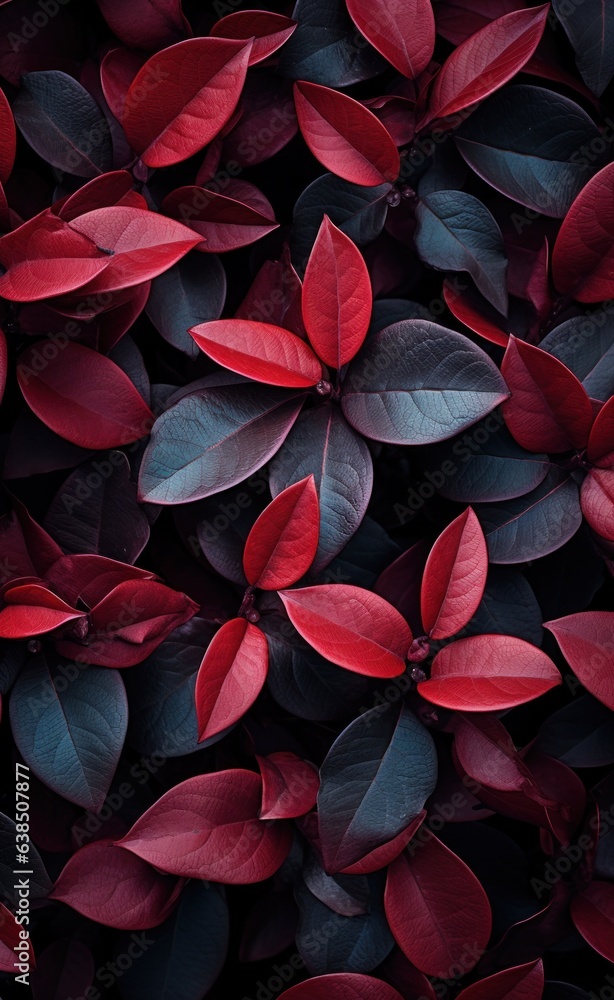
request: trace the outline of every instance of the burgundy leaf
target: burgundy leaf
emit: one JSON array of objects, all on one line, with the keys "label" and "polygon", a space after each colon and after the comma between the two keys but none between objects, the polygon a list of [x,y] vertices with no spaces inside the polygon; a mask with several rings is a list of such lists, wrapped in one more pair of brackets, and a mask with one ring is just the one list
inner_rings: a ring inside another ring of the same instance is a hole
[{"label": "burgundy leaf", "polygon": [[258,820],[261,801],[262,783],[258,775],[240,768],[195,776],[175,785],[140,817],[119,844],[164,872],[231,884],[246,884],[261,881],[273,875],[284,861],[291,844],[291,827],[283,822]]},{"label": "burgundy leaf", "polygon": [[176,628],[190,620],[198,609],[198,605],[185,595],[153,580],[141,579],[127,579],[120,583],[95,605],[90,612],[91,628],[84,645],[64,638],[56,644],[59,654],[77,659],[81,662],[119,668],[129,667],[141,662]]},{"label": "burgundy leaf", "polygon": [[458,995],[458,1000],[541,1000],[544,984],[544,973],[542,960],[504,970],[477,982],[466,988]]},{"label": "burgundy leaf", "polygon": [[446,646],[438,652],[432,664],[430,679],[418,684],[418,692],[429,701],[442,707],[464,711],[492,711],[511,707],[533,700],[563,681],[551,659],[539,649],[526,641],[513,636],[492,634],[466,637]]},{"label": "burgundy leaf", "polygon": [[250,66],[266,59],[279,49],[293,33],[296,28],[296,22],[284,15],[262,10],[235,11],[222,18],[213,25],[209,35],[216,37],[246,40],[254,39],[249,61]]},{"label": "burgundy leaf", "polygon": [[62,901],[86,917],[104,925],[120,929],[135,930],[150,928],[162,923],[173,909],[183,884],[181,880],[160,873],[136,856],[113,845],[109,839],[103,839],[79,849],[69,860],[58,877],[50,897]]},{"label": "burgundy leaf", "polygon": [[611,192],[614,175],[614,164],[610,163],[589,180],[573,202],[563,221],[554,245],[552,257],[552,270],[554,283],[559,292],[572,296],[580,302],[596,302],[611,297],[614,293],[614,272],[612,266],[614,259],[614,208],[611,197]]},{"label": "burgundy leaf", "polygon": [[511,397],[502,404],[502,412],[509,430],[521,446],[536,452],[559,452],[586,447],[593,420],[592,406],[585,389],[574,373],[550,353],[510,336],[501,371],[511,391]]},{"label": "burgundy leaf", "polygon": [[310,645],[329,660],[356,673],[377,677],[396,677],[405,671],[405,655],[413,638],[409,628],[400,614],[384,599],[359,587],[343,584],[325,584],[296,590],[283,590],[280,595],[292,624]]},{"label": "burgundy leaf", "polygon": [[100,68],[101,86],[106,101],[112,113],[118,121],[122,120],[124,103],[129,87],[146,60],[145,54],[126,48],[120,47],[111,50],[104,56]]},{"label": "burgundy leaf", "polygon": [[16,953],[23,951],[29,953],[29,959],[25,969],[35,965],[35,960],[31,938],[22,939],[27,927],[22,923],[23,917],[19,919],[4,904],[0,903],[0,971],[8,972],[17,975],[16,963],[21,962]]},{"label": "burgundy leaf", "polygon": [[313,977],[306,981],[292,987],[280,995],[280,1000],[402,1000],[400,994],[389,985],[370,976],[350,973],[339,973]]},{"label": "burgundy leaf", "polygon": [[591,469],[582,484],[580,498],[583,515],[594,530],[604,538],[614,542],[614,469]]},{"label": "burgundy leaf", "polygon": [[485,538],[479,521],[470,507],[445,529],[434,544],[425,566],[421,594],[421,613],[425,630],[432,639],[446,638],[460,631],[472,618],[483,596],[488,568],[488,556]]},{"label": "burgundy leaf", "polygon": [[490,22],[459,45],[445,62],[435,80],[429,101],[428,114],[421,127],[434,120],[447,118],[475,104],[501,87],[517,73],[531,58],[542,36],[550,8],[549,4],[527,10],[517,10]]},{"label": "burgundy leaf", "polygon": [[20,387],[27,403],[44,424],[65,439],[81,447],[99,449],[116,447],[135,441],[149,433],[153,420],[153,415],[128,377],[114,362],[90,349],[74,343],[67,343],[62,350],[50,341],[27,349],[19,356],[17,373]]},{"label": "burgundy leaf", "polygon": [[248,182],[235,180],[225,190],[223,194],[193,185],[178,188],[165,198],[162,204],[162,211],[184,222],[203,237],[204,242],[198,246],[199,250],[212,253],[226,252],[252,243],[278,228],[271,205],[258,189]]},{"label": "burgundy leaf", "polygon": [[181,7],[181,0],[133,0],[128,4],[117,4],[110,0],[96,0],[110,28],[124,44],[138,49],[157,50],[179,41],[191,33],[188,22],[183,15]]},{"label": "burgundy leaf", "polygon": [[0,148],[0,181],[5,185],[12,171],[14,162],[16,149],[16,131],[12,111],[4,93],[0,88],[0,134],[2,141]]},{"label": "burgundy leaf", "polygon": [[265,757],[257,756],[263,782],[262,805],[259,817],[264,820],[289,819],[306,814],[315,806],[319,784],[318,770],[313,765],[290,752],[276,752]]},{"label": "burgundy leaf", "polygon": [[341,874],[362,875],[378,871],[388,866],[394,859],[398,857],[415,835],[426,817],[426,810],[422,810],[411,822],[407,828],[390,841],[376,848],[359,861],[343,869]]},{"label": "burgundy leaf", "polygon": [[325,214],[308,261],[304,277],[302,306],[305,328],[314,350],[326,365],[338,370],[353,358],[364,341],[371,317],[371,284],[368,271],[362,255],[352,240],[333,224]]},{"label": "burgundy leaf", "polygon": [[207,739],[235,724],[247,711],[257,698],[266,680],[268,665],[268,649],[265,635],[260,629],[243,618],[235,618],[225,623],[216,634],[208,647],[199,669],[196,681],[195,698],[200,741]]},{"label": "burgundy leaf", "polygon": [[572,899],[571,906],[571,915],[576,928],[592,948],[610,962],[614,961],[614,887],[611,883],[600,881],[592,881],[585,889]]},{"label": "burgundy leaf", "polygon": [[605,468],[614,468],[614,395],[606,402],[597,415],[590,434],[587,451],[589,461]]},{"label": "burgundy leaf", "polygon": [[389,866],[385,896],[386,915],[395,939],[406,956],[420,971],[446,979],[453,976],[458,963],[467,971],[475,965],[483,953],[491,932],[491,912],[487,896],[474,873],[432,834],[426,842],[412,845]]},{"label": "burgundy leaf", "polygon": [[199,37],[182,41],[152,56],[139,71],[130,86],[123,107],[122,124],[131,146],[148,167],[169,166],[188,158],[208,144],[229,120],[237,105],[249,63],[251,42]]},{"label": "burgundy leaf", "polygon": [[194,327],[189,331],[198,347],[220,364],[238,373],[270,385],[301,388],[315,385],[322,377],[321,364],[309,346],[298,336],[280,327],[250,320],[229,319],[210,321]]},{"label": "burgundy leaf", "polygon": [[346,95],[326,87],[305,81],[298,81],[294,87],[294,97],[300,129],[310,150],[323,166],[345,180],[364,186],[376,186],[387,181],[394,181],[398,177],[400,166],[399,155],[393,140],[385,128],[371,112],[358,102]]},{"label": "burgundy leaf", "polygon": [[545,627],[554,634],[564,656],[578,678],[588,691],[614,711],[614,676],[611,669],[614,650],[614,612],[602,611],[589,611],[573,614],[545,623]]},{"label": "burgundy leaf", "polygon": [[427,68],[432,57],[435,43],[435,23],[430,0],[411,0],[407,2],[396,0],[389,5],[383,0],[370,3],[366,0],[347,0],[348,10],[356,26],[374,47],[401,73],[410,79],[414,79]]},{"label": "burgundy leaf", "polygon": [[260,515],[253,526],[246,541],[243,559],[244,574],[251,586],[267,590],[275,590],[291,586],[305,574],[313,562],[318,545],[320,512],[314,477],[311,475],[290,486],[277,495]]}]

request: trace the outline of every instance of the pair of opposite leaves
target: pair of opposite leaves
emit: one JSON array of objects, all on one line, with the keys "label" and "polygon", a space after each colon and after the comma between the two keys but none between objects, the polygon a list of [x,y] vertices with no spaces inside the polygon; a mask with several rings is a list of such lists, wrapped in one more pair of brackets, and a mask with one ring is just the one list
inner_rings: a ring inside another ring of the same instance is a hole
[{"label": "pair of opposite leaves", "polygon": [[[407,622],[386,599],[354,585],[325,584],[287,590],[309,570],[317,549],[319,534],[319,503],[312,475],[281,491],[257,519],[246,541],[243,564],[251,595],[254,589],[277,590],[291,621],[302,637],[329,661],[357,673],[383,679],[404,673],[413,637]],[[483,635],[464,638],[441,649],[433,661],[430,679],[420,682],[417,689],[428,700],[445,708],[486,711],[507,708],[533,699],[561,682],[560,674],[548,656],[525,640],[505,635]],[[195,693],[200,739],[209,738],[238,721],[255,700],[264,685],[268,667],[267,639],[247,610],[246,617],[238,617],[224,624],[209,645],[198,672]],[[481,527],[470,507],[446,528],[434,544],[425,568],[421,594],[422,620],[431,640],[453,637],[471,620],[482,598],[488,569],[487,547]]]}]

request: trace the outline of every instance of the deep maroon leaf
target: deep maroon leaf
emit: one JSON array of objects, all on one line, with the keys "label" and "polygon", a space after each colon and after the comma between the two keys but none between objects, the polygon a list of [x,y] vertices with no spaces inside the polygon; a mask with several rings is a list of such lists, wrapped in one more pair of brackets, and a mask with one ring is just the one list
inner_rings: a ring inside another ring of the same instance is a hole
[{"label": "deep maroon leaf", "polygon": [[614,886],[610,883],[598,881],[593,881],[571,901],[571,915],[577,929],[592,948],[610,962],[614,959],[613,933],[614,925]]},{"label": "deep maroon leaf", "polygon": [[469,970],[477,963],[487,943],[491,929],[491,911],[487,896],[479,882],[468,867],[432,834],[425,843],[414,842],[389,866],[385,897],[386,914],[396,940],[406,956],[421,972],[443,978],[449,978],[462,958],[462,969]]},{"label": "deep maroon leaf", "polygon": [[120,845],[161,870],[174,874],[232,884],[244,884],[263,880],[273,875],[284,861],[291,844],[290,827],[283,822],[265,822],[258,819],[261,800],[261,778],[252,772],[236,769],[195,776],[179,783],[168,791],[138,819]]},{"label": "deep maroon leaf", "polygon": [[29,348],[19,358],[18,375],[20,387],[28,404],[43,422],[62,437],[82,447],[100,449],[111,448],[127,444],[147,435],[151,427],[153,416],[129,379],[112,361],[92,350],[74,343],[68,343],[61,352],[52,342],[42,343],[40,347]]},{"label": "deep maroon leaf", "polygon": [[214,37],[248,40],[253,39],[253,45],[251,50],[249,64],[253,65],[266,59],[279,49],[290,37],[296,28],[296,22],[281,14],[258,10],[247,10],[233,12],[222,18],[213,25],[210,34]]},{"label": "deep maroon leaf", "polygon": [[152,50],[157,50],[179,41],[190,33],[189,25],[182,13],[181,0],[137,0],[128,5],[115,5],[112,0],[96,0],[110,28],[125,45]]},{"label": "deep maroon leaf", "polygon": [[510,432],[521,446],[536,452],[560,452],[572,449],[581,449],[586,446],[593,421],[592,407],[585,389],[573,373],[556,358],[544,351],[511,337],[506,352],[501,369],[512,395],[502,406],[502,412]]},{"label": "deep maroon leaf", "polygon": [[590,179],[572,204],[559,231],[552,253],[552,270],[554,283],[559,292],[572,296],[581,302],[596,302],[610,297],[614,292],[614,280],[612,276],[612,261],[614,257],[614,211],[611,201],[611,188],[614,175],[614,164],[609,164]]},{"label": "deep maroon leaf", "polygon": [[459,1000],[541,1000],[544,984],[544,973],[542,961],[538,961],[499,972],[475,983],[461,991],[459,995]]},{"label": "deep maroon leaf", "polygon": [[50,897],[62,901],[85,916],[104,925],[121,929],[146,929],[161,923],[168,916],[177,900],[182,883],[175,878],[160,874],[138,857],[113,845],[110,840],[100,840],[78,850],[61,871]]},{"label": "deep maroon leaf", "polygon": [[340,973],[315,977],[290,988],[282,994],[280,1000],[401,1000],[400,994],[385,982],[365,975],[346,973]]},{"label": "deep maroon leaf", "polygon": [[288,819],[303,815],[308,812],[315,806],[319,784],[318,770],[307,761],[303,760],[290,752],[276,752],[265,757],[259,756],[257,758],[261,773],[263,785],[262,806],[259,817],[264,820],[277,819]]}]

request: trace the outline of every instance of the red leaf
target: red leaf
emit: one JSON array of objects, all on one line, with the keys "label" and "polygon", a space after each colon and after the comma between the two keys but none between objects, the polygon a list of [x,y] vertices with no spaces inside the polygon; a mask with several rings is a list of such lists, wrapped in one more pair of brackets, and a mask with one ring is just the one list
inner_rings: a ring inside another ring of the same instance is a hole
[{"label": "red leaf", "polygon": [[[54,204],[53,209],[56,215],[66,222],[72,221],[81,215],[99,208],[122,204],[124,199],[128,195],[139,197],[133,190],[133,178],[127,170],[117,170],[96,177],[86,183],[71,195],[67,196]],[[148,203],[144,202],[142,207],[146,210]]]},{"label": "red leaf", "polygon": [[60,654],[76,659],[80,662],[118,668],[129,667],[141,662],[175,629],[192,618],[198,609],[198,605],[185,595],[153,580],[138,578],[124,580],[93,607],[90,613],[91,629],[85,646],[69,640],[62,640],[57,643],[57,649]]},{"label": "red leaf", "polygon": [[467,711],[492,711],[512,707],[535,699],[561,682],[561,676],[551,659],[539,649],[524,640],[508,635],[489,634],[466,637],[446,646],[437,653],[431,667],[431,678],[417,685],[419,693],[429,701],[441,707]]},{"label": "red leaf", "polygon": [[338,973],[314,977],[291,988],[280,995],[280,1000],[402,1000],[400,994],[388,984],[370,976],[350,973]]},{"label": "red leaf", "polygon": [[116,846],[107,838],[81,848],[69,859],[58,878],[49,898],[62,901],[84,916],[106,926],[128,930],[140,930],[153,927],[163,922],[174,907],[183,884],[181,880],[160,873],[136,856]]},{"label": "red leaf", "polygon": [[614,163],[610,163],[589,180],[573,202],[564,219],[555,242],[552,257],[552,270],[554,283],[559,292],[573,296],[577,301],[590,303],[601,301],[614,295],[614,206],[611,195],[614,182]]},{"label": "red leaf", "polygon": [[8,605],[0,612],[0,638],[16,639],[43,634],[52,631],[73,620],[86,617],[83,613],[73,608],[45,587],[39,584],[29,583],[10,588],[3,596]]},{"label": "red leaf", "polygon": [[267,384],[288,387],[306,387],[314,385],[323,377],[321,365],[311,349],[300,337],[278,326],[249,320],[229,319],[209,321],[188,330],[199,348],[220,364],[237,373]]},{"label": "red leaf", "polygon": [[249,61],[250,66],[262,61],[278,50],[295,31],[297,24],[290,17],[264,10],[248,10],[234,12],[222,18],[212,26],[210,36],[232,39],[253,40]]},{"label": "red leaf", "polygon": [[593,420],[592,406],[585,389],[575,375],[557,357],[511,336],[501,367],[502,374],[511,392],[511,397],[502,403],[502,414],[511,433],[520,445],[535,452],[559,452],[586,447]]},{"label": "red leaf", "polygon": [[399,174],[400,164],[399,154],[392,138],[385,128],[367,108],[348,96],[324,86],[300,80],[294,86],[295,103],[300,129],[310,150],[323,166],[345,180],[365,186],[376,186],[386,181],[395,181]]},{"label": "red leaf", "polygon": [[590,434],[587,451],[587,456],[590,462],[596,464],[601,467],[608,468],[614,467],[614,395],[606,402],[597,415]]},{"label": "red leaf", "polygon": [[153,415],[126,374],[111,360],[86,347],[69,342],[62,349],[49,340],[28,348],[19,356],[17,368],[18,381],[26,402],[45,425],[65,439],[84,448],[101,449],[118,447],[137,440],[149,433],[153,419]]},{"label": "red leaf", "polygon": [[129,832],[118,844],[165,872],[230,884],[248,884],[261,881],[273,875],[284,861],[292,841],[291,826],[285,822],[263,821],[257,818],[261,803],[262,785],[260,775],[241,769],[234,769],[195,776],[177,784],[156,801],[136,822]]},{"label": "red leaf", "polygon": [[121,47],[110,50],[105,56],[101,63],[100,69],[101,85],[104,97],[111,111],[117,120],[121,122],[126,94],[133,80],[146,61],[145,54],[126,48]]},{"label": "red leaf", "polygon": [[316,767],[290,752],[277,752],[264,757],[256,756],[261,772],[263,785],[261,819],[288,819],[304,815],[315,806],[319,784],[319,776]]},{"label": "red leaf", "polygon": [[436,541],[426,562],[421,592],[421,611],[424,628],[432,639],[440,639],[449,637],[460,631],[471,619],[480,603],[484,590],[488,568],[487,546],[481,526],[473,510],[469,507],[446,528]]},{"label": "red leaf", "polygon": [[435,23],[430,0],[393,0],[392,4],[384,0],[347,0],[348,11],[358,29],[376,49],[401,73],[410,79],[415,79],[429,65],[435,46]]},{"label": "red leaf", "polygon": [[609,708],[614,710],[614,676],[611,665],[614,661],[614,612],[600,611],[589,611],[570,615],[544,624],[554,635],[565,658],[578,678],[588,691]]},{"label": "red leaf", "polygon": [[504,791],[525,791],[528,795],[534,783],[529,769],[519,755],[509,734],[501,721],[494,716],[470,714],[464,715],[459,713],[453,716],[450,726],[454,734],[454,752],[463,771],[472,779],[489,788]]},{"label": "red leaf", "polygon": [[237,105],[248,67],[252,43],[219,38],[200,37],[180,42],[152,56],[139,71],[129,88],[123,108],[122,123],[129,143],[149,168],[169,166],[188,158],[212,141],[230,119]]},{"label": "red leaf", "polygon": [[427,118],[420,125],[421,130],[429,122],[450,116],[472,105],[491,94],[517,74],[532,56],[542,36],[550,8],[550,3],[536,8],[514,11],[491,22],[461,43],[445,62],[435,80],[431,94]]},{"label": "red leaf", "polygon": [[426,842],[411,846],[389,866],[384,902],[389,926],[399,946],[407,957],[421,972],[446,979],[455,977],[458,963],[466,972],[475,965],[485,949],[491,930],[491,914],[489,902],[481,885],[468,867],[432,834]]},{"label": "red leaf", "polygon": [[600,535],[610,541],[614,541],[614,469],[591,469],[582,484],[580,498],[582,511],[584,516],[592,528]]},{"label": "red leaf", "polygon": [[610,962],[614,961],[614,884],[594,880],[585,889],[572,899],[570,912],[576,928],[591,947]]},{"label": "red leaf", "polygon": [[47,568],[45,573],[47,581],[69,601],[75,603],[80,600],[89,607],[93,607],[101,601],[119,584],[128,580],[150,580],[155,578],[155,574],[137,567],[123,563],[108,557],[83,553],[63,556],[60,549],[52,564]]},{"label": "red leaf", "polygon": [[29,937],[25,940],[21,937],[21,932],[28,928],[17,922],[17,918],[4,904],[0,903],[0,971],[10,972],[15,976],[18,971],[15,964],[20,961],[16,953],[22,949],[30,954],[29,963],[31,967],[35,965],[32,943]]},{"label": "red leaf", "polygon": [[314,477],[310,475],[280,492],[258,517],[249,534],[244,548],[243,565],[249,585],[267,590],[275,590],[291,586],[305,574],[313,562],[318,547],[320,510]]},{"label": "red leaf", "polygon": [[190,185],[176,189],[165,198],[161,207],[162,211],[181,220],[202,236],[204,242],[198,246],[199,250],[212,253],[226,252],[252,243],[278,228],[271,205],[255,186],[247,182],[234,180],[226,187],[224,195],[196,185]]},{"label": "red leaf", "polygon": [[201,663],[196,680],[195,697],[200,741],[207,739],[235,724],[247,711],[258,697],[266,679],[268,667],[268,648],[266,638],[260,629],[243,618],[235,618],[225,623],[214,636]]},{"label": "red leaf", "polygon": [[504,970],[475,983],[463,990],[458,996],[457,1000],[541,1000],[544,986],[544,975],[543,964],[540,960]]},{"label": "red leaf", "polygon": [[359,587],[343,584],[325,584],[301,589],[281,591],[280,595],[292,624],[310,645],[333,663],[363,675],[379,677],[396,677],[405,671],[405,657],[412,639],[410,628],[397,610],[382,598]]},{"label": "red leaf", "polygon": [[198,243],[198,237],[187,227],[158,213],[123,205],[96,209],[80,216],[69,224],[70,229],[87,237],[99,249],[104,249],[108,265],[104,273],[96,280],[92,280],[82,290],[83,294],[114,291],[150,280],[169,268]]},{"label": "red leaf", "polygon": [[96,0],[107,23],[113,32],[126,45],[139,49],[157,50],[173,44],[191,33],[189,24],[183,15],[180,0],[133,0],[128,4],[118,4],[112,0]]},{"label": "red leaf", "polygon": [[9,103],[4,93],[0,88],[0,182],[5,185],[12,171],[14,162],[16,149],[16,130],[13,115]]},{"label": "red leaf", "polygon": [[446,279],[443,285],[443,298],[446,305],[457,319],[471,330],[489,341],[505,348],[509,340],[509,334],[499,326],[506,322],[503,316],[475,290],[469,288],[459,291]]},{"label": "red leaf", "polygon": [[341,870],[341,874],[363,875],[378,871],[388,866],[402,852],[421,826],[427,814],[423,809],[411,822],[407,828],[390,841],[376,848],[359,861]]},{"label": "red leaf", "polygon": [[308,260],[304,277],[302,307],[305,328],[316,353],[330,367],[339,369],[353,358],[362,344],[368,329],[371,316],[372,290],[368,271],[362,255],[352,240],[340,230],[325,215]]}]

